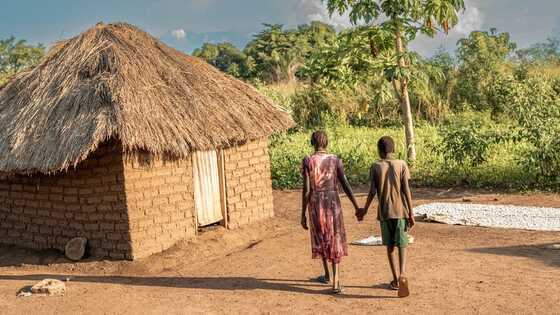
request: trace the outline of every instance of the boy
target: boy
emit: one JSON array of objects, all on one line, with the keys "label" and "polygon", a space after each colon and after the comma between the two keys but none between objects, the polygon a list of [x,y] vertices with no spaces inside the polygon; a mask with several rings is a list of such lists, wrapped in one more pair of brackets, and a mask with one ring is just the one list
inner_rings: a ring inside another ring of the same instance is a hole
[{"label": "boy", "polygon": [[[383,245],[387,246],[387,253],[393,277],[389,287],[394,290],[398,290],[398,297],[405,297],[409,295],[408,281],[405,276],[406,250],[408,243],[408,238],[406,231],[412,228],[415,223],[412,207],[412,201],[409,183],[410,175],[406,162],[393,158],[395,146],[392,138],[385,136],[378,140],[378,151],[381,159],[373,164],[370,171],[370,189],[365,207],[357,211],[356,215],[359,221],[363,220],[376,194],[379,200],[377,219],[380,221]],[[399,256],[399,276],[397,276],[394,253],[396,247],[398,248]]]}]

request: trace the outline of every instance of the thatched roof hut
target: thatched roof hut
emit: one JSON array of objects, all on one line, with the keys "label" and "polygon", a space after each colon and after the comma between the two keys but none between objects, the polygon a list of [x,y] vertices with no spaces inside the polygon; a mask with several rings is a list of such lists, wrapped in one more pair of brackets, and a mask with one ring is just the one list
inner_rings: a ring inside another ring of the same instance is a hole
[{"label": "thatched roof hut", "polygon": [[85,237],[94,256],[118,259],[134,259],[162,251],[181,240],[196,236],[198,229],[217,224],[232,229],[273,216],[272,188],[267,136],[293,126],[290,117],[252,87],[219,71],[201,60],[183,54],[163,44],[146,33],[128,24],[100,24],[80,35],[56,45],[36,68],[18,75],[0,89],[0,234],[0,243],[40,249],[64,249],[68,241],[75,237]]},{"label": "thatched roof hut", "polygon": [[193,151],[227,147],[268,136],[273,133],[291,127],[293,122],[287,114],[249,85],[223,73],[199,59],[184,54],[167,46],[140,29],[126,23],[100,24],[69,40],[58,43],[36,68],[19,74],[0,90],[0,172],[25,173],[52,173],[75,167],[104,141],[115,138],[122,143],[122,149],[127,152],[142,150],[158,155],[186,157]]}]

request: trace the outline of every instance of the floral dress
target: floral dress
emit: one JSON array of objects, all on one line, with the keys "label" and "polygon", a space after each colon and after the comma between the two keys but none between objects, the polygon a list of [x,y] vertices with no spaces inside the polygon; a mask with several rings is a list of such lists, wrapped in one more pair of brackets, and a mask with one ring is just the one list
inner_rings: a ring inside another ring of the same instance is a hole
[{"label": "floral dress", "polygon": [[312,258],[322,258],[335,263],[339,263],[342,257],[348,255],[348,249],[341,205],[338,189],[338,180],[339,176],[344,176],[343,168],[341,160],[334,155],[328,154],[317,153],[305,158],[302,163],[302,176],[309,176],[310,190],[310,199],[308,205],[312,253]]}]

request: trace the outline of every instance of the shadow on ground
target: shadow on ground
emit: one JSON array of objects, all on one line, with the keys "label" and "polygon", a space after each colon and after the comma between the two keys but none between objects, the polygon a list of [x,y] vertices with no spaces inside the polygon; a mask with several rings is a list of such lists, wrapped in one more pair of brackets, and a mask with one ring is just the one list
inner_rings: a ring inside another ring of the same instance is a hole
[{"label": "shadow on ground", "polygon": [[82,264],[105,260],[112,260],[108,259],[95,257],[87,257],[77,262],[72,261],[65,257],[64,252],[54,249],[38,250],[23,248],[12,245],[0,245],[0,267],[10,267],[26,265],[31,265],[42,266],[73,263],[74,264]]},{"label": "shadow on ground", "polygon": [[[0,275],[0,280],[23,281],[40,281],[47,278],[63,280],[69,279],[70,283],[78,282],[83,283],[89,283],[112,284],[136,286],[148,286],[178,288],[193,289],[220,290],[257,290],[280,291],[294,293],[318,295],[330,295],[331,291],[330,286],[319,284],[311,280],[273,279],[263,279],[251,277],[183,277],[179,276],[171,277],[146,277],[124,276],[85,276],[63,275],[35,274],[33,275]],[[387,290],[387,295],[368,295],[348,294],[346,293],[336,296],[342,298],[352,298],[356,299],[365,298],[389,299],[396,298],[394,291]],[[353,288],[368,289],[379,289],[385,286],[378,285],[369,287],[363,286],[344,286],[345,289]]]},{"label": "shadow on ground", "polygon": [[489,247],[468,249],[467,251],[477,253],[498,255],[514,257],[523,257],[536,260],[553,267],[560,267],[560,250],[555,250],[548,247],[554,244],[552,242],[547,244],[523,245],[500,247]]}]

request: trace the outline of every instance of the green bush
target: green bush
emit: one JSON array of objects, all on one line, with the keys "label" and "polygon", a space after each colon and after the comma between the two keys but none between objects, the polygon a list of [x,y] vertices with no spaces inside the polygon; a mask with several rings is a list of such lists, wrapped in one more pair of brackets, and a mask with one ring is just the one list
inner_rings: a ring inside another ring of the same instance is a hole
[{"label": "green bush", "polygon": [[[442,137],[442,153],[445,159],[449,163],[455,163],[463,167],[474,167],[484,163],[487,159],[490,146],[507,140],[506,137],[507,131],[501,131],[498,124],[490,120],[490,115],[486,113],[465,112],[461,114],[453,116],[441,125],[439,131]],[[507,125],[503,128],[507,129]]]},{"label": "green bush", "polygon": [[516,115],[518,119],[518,138],[528,144],[528,150],[521,160],[528,171],[536,170],[538,175],[538,179],[541,183],[556,185],[560,185],[560,96],[558,93],[556,80],[549,80],[543,77],[534,77],[527,80],[526,84],[528,93],[523,97],[519,99],[515,106]]},{"label": "green bush", "polygon": [[[474,166],[465,167],[459,163],[446,159],[444,140],[437,127],[425,124],[416,127],[417,162],[411,168],[414,185],[444,187],[459,185],[467,185],[473,187],[495,187],[519,189],[525,189],[534,187],[535,173],[526,169],[519,161],[520,156],[526,156],[530,145],[524,142],[516,142],[505,140],[488,144],[484,161]],[[367,184],[370,166],[378,157],[376,145],[377,141],[381,136],[388,135],[394,138],[397,146],[396,158],[404,158],[404,138],[402,128],[382,128],[378,129],[349,127],[327,128],[330,142],[329,151],[337,155],[342,159],[347,176],[353,185]],[[301,186],[300,168],[302,159],[313,151],[309,142],[311,131],[302,131],[289,134],[278,135],[271,140],[270,146],[273,186],[279,189],[293,189]]]}]

